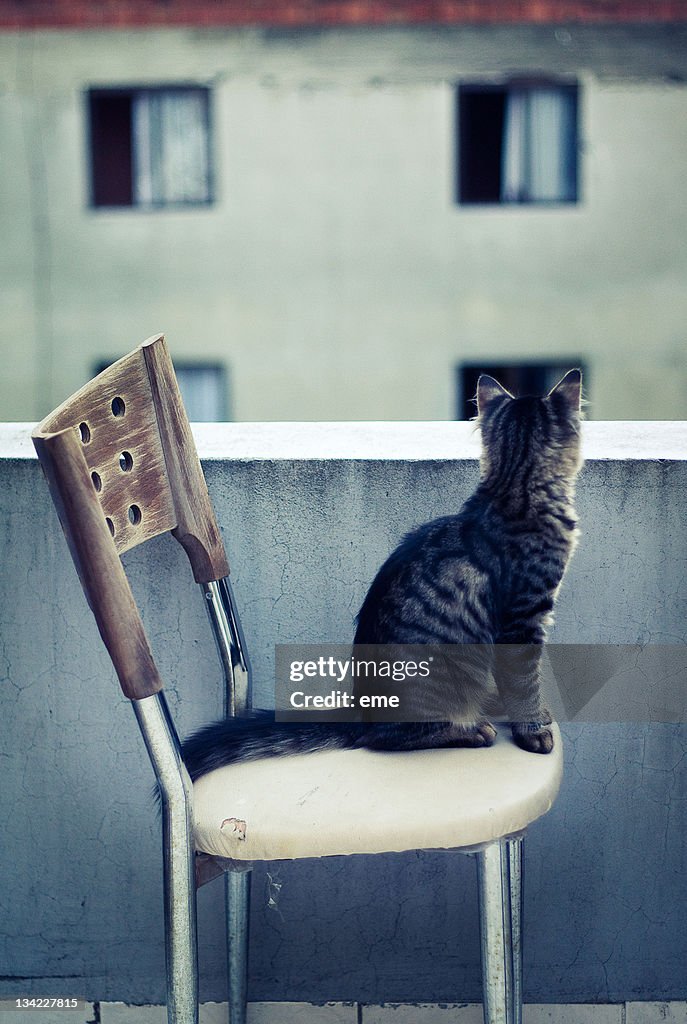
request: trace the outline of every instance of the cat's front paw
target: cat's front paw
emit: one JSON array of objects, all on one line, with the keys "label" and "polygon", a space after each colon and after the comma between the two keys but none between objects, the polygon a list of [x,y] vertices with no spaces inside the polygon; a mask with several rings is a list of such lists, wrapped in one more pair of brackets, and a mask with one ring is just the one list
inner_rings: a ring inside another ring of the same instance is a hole
[{"label": "cat's front paw", "polygon": [[484,721],[477,724],[475,728],[476,741],[476,745],[492,746],[497,738],[497,730],[490,721]]},{"label": "cat's front paw", "polygon": [[483,721],[473,725],[453,724],[450,728],[444,745],[460,747],[489,747],[494,744],[497,734],[495,727],[489,721]]},{"label": "cat's front paw", "polygon": [[538,723],[513,723],[512,732],[515,743],[522,749],[532,753],[548,754],[554,749],[554,739],[551,729]]}]

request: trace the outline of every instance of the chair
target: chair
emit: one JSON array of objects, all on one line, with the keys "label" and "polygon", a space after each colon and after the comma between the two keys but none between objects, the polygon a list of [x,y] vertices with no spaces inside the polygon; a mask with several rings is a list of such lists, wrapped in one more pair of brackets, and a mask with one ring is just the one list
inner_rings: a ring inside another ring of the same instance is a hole
[{"label": "chair", "polygon": [[503,737],[489,750],[440,750],[394,753],[360,750],[324,752],[238,764],[214,771],[191,785],[159,677],[119,554],[167,530],[183,545],[204,596],[225,675],[227,715],[241,714],[250,703],[249,665],[228,579],[228,563],[163,336],[154,337],[107,369],[41,422],[32,435],[84,590],[126,697],[131,700],[158,782],[162,808],[168,1017],[170,1024],[197,1024],[198,1002],[195,887],[226,871],[230,1024],[245,1024],[250,865],[259,860],[440,848],[477,854],[485,1022],[489,1024],[521,1024],[521,875],[522,835],[527,826],[550,808],[559,787],[562,765],[560,735],[551,756],[528,755]]}]

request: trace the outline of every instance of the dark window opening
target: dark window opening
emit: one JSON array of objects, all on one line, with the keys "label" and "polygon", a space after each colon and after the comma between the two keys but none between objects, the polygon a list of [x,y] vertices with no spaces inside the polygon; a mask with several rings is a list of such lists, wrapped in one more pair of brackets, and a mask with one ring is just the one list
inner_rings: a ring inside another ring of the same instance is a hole
[{"label": "dark window opening", "polygon": [[457,202],[463,204],[576,203],[578,198],[578,86],[549,83],[526,84],[514,82],[503,86],[476,84],[459,86],[457,92]]},{"label": "dark window opening", "polygon": [[563,377],[570,369],[577,368],[582,370],[585,392],[588,392],[588,375],[584,362],[576,357],[546,362],[500,363],[496,364],[491,362],[462,364],[457,367],[457,403],[456,420],[472,420],[477,414],[475,399],[478,377],[484,373],[493,377],[515,397],[532,396],[545,396]]},{"label": "dark window opening", "polygon": [[92,198],[94,206],[131,206],[133,200],[131,119],[132,99],[130,95],[91,93],[90,99],[91,150],[92,168]]},{"label": "dark window opening", "polygon": [[460,114],[460,202],[485,203],[496,203],[500,201],[502,177],[501,156],[505,99],[505,91],[501,90],[461,93]]}]

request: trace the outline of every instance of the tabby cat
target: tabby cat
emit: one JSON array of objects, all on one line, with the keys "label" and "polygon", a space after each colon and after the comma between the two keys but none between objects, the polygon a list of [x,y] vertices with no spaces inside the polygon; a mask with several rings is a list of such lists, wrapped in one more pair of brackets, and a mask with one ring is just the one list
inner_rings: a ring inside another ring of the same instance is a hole
[{"label": "tabby cat", "polygon": [[[254,711],[248,718],[220,721],[201,730],[184,743],[183,756],[192,778],[234,761],[332,748],[366,747],[374,749],[405,750],[451,746],[490,746],[497,733],[487,717],[499,708],[509,720],[515,742],[525,750],[545,754],[552,750],[551,716],[540,695],[539,666],[545,635],[560,584],[578,537],[573,492],[581,464],[580,441],[581,371],[572,369],[545,397],[514,397],[492,378],[483,374],[478,381],[477,406],[482,443],[480,485],[457,514],[434,520],[410,533],[383,564],[372,584],[359,612],[354,644],[439,644],[444,651],[480,651],[472,670],[452,671],[450,656],[428,682],[419,678],[410,696],[417,710],[417,722],[275,723],[273,712]],[[367,683],[357,678],[354,693],[357,705]]]}]

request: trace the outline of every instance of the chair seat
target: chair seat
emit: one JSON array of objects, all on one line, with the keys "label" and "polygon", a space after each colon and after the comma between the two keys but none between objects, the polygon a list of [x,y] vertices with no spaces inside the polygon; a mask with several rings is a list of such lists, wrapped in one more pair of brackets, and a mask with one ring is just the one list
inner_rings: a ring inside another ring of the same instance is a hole
[{"label": "chair seat", "polygon": [[216,856],[244,861],[255,861],[474,846],[517,833],[549,810],[559,789],[563,762],[562,743],[556,726],[554,751],[546,756],[520,750],[502,728],[494,746],[487,749],[444,749],[396,753],[359,750],[330,751],[253,761],[217,769],[194,783],[195,842],[197,850]]}]

